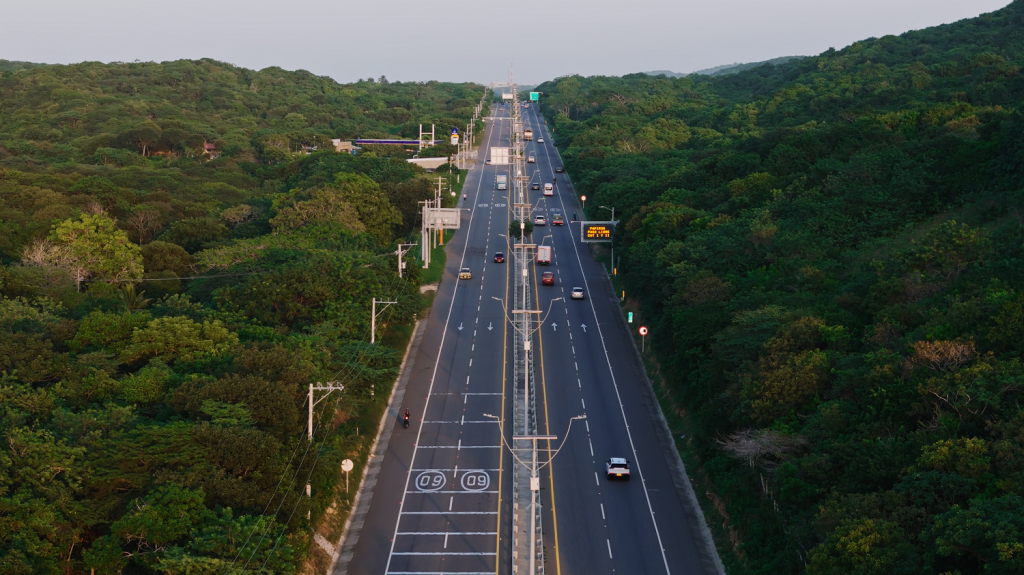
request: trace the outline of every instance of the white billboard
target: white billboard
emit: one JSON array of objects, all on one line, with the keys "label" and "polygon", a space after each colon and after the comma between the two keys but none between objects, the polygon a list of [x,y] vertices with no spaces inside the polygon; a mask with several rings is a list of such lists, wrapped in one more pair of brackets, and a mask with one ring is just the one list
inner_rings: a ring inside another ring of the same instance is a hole
[{"label": "white billboard", "polygon": [[509,165],[509,147],[490,147],[490,160],[492,165]]},{"label": "white billboard", "polygon": [[423,218],[428,227],[435,229],[460,229],[461,214],[461,210],[457,208],[430,208],[424,207],[423,212]]}]

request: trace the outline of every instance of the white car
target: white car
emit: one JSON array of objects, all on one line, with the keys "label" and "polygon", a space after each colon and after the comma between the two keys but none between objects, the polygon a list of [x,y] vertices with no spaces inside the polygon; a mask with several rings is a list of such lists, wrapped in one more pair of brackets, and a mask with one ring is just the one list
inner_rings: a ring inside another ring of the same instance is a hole
[{"label": "white car", "polygon": [[581,287],[573,287],[571,291],[571,299],[584,299],[584,289]]},{"label": "white car", "polygon": [[535,163],[535,156],[531,155],[529,157],[528,155],[527,163]]},{"label": "white car", "polygon": [[627,459],[613,457],[606,461],[606,475],[609,480],[616,479],[623,479],[628,480],[630,476],[630,472]]},{"label": "white car", "polygon": [[544,139],[541,137],[539,138],[538,139],[538,143],[544,144],[542,143],[544,143]]},{"label": "white car", "polygon": [[544,183],[544,188],[543,195],[548,196],[553,196],[553,184],[548,183]]},{"label": "white car", "polygon": [[537,226],[545,226],[546,224],[546,220],[545,216],[541,215],[537,215],[534,219],[534,225]]}]

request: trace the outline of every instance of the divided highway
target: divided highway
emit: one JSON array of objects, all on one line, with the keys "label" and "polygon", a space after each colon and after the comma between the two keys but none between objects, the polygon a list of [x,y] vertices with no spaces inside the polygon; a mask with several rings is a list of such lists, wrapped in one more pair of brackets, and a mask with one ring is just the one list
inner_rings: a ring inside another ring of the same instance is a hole
[{"label": "divided highway", "polygon": [[[482,414],[504,414],[506,439],[511,435],[512,384],[511,357],[512,334],[501,303],[510,295],[512,255],[507,247],[510,190],[495,190],[495,174],[507,172],[507,166],[484,166],[490,146],[509,146],[508,105],[504,113],[494,107],[491,115],[503,118],[488,124],[486,139],[464,189],[468,199],[460,230],[447,250],[447,267],[418,352],[409,359],[412,372],[403,406],[394,405],[394,429],[348,574],[511,574],[511,457],[502,444],[497,423]],[[534,141],[526,144],[526,156],[535,155],[536,164],[525,164],[533,183],[555,182],[555,194],[545,198],[540,190],[529,192],[535,215],[546,215],[549,225],[535,227],[533,242],[554,247],[551,266],[531,266],[536,308],[553,310],[535,338],[540,433],[560,436],[553,449],[562,441],[570,418],[585,413],[588,419],[575,422],[562,451],[543,472],[541,485],[546,574],[645,573],[705,573],[657,431],[644,398],[630,335],[622,332],[618,300],[587,246],[579,242],[580,225],[570,221],[573,211],[581,214],[568,176],[553,172],[560,163],[547,128],[532,106],[523,110],[524,126],[533,129]],[[630,459],[632,481],[609,482],[604,476],[604,463],[610,456]],[[413,425],[404,430],[398,416],[407,406],[413,414]],[[555,286],[541,286],[540,273],[555,272]],[[569,288],[584,287],[585,300],[570,300]],[[553,213],[565,215],[565,226],[550,226]],[[469,267],[473,279],[457,280],[461,267]],[[503,251],[509,263],[494,263],[495,251]]]}]

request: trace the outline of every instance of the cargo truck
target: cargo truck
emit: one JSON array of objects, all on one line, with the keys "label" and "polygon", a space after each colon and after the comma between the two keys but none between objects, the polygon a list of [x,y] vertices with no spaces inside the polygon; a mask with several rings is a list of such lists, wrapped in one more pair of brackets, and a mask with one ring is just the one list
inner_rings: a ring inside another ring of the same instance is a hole
[{"label": "cargo truck", "polygon": [[549,265],[551,261],[552,247],[550,246],[538,246],[537,249],[536,263],[539,265]]},{"label": "cargo truck", "polygon": [[507,174],[498,174],[496,177],[496,188],[499,190],[507,190]]},{"label": "cargo truck", "polygon": [[528,128],[524,130],[524,140],[527,141],[532,141],[533,139],[533,134],[532,129]]}]

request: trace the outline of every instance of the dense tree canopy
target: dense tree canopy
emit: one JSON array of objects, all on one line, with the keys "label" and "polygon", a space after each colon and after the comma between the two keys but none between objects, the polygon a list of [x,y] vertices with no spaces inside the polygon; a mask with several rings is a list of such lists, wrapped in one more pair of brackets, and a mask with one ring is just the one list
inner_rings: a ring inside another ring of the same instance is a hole
[{"label": "dense tree canopy", "polygon": [[1024,4],[1018,0],[1001,11],[953,24],[864,41],[814,57],[719,77],[564,77],[542,85],[544,113],[580,192],[621,214],[616,250],[627,298],[639,301],[668,395],[666,406],[685,408],[691,429],[686,446],[724,505],[706,512],[729,524],[719,543],[736,573],[1015,573],[1021,571],[1024,422],[1019,406],[1024,386],[1024,138],[1024,28]]},{"label": "dense tree canopy", "polygon": [[[401,154],[394,158],[367,152],[355,156],[334,152],[329,138],[383,135],[414,136],[417,122],[456,126],[465,122],[485,90],[476,85],[362,82],[346,86],[310,74],[273,68],[256,72],[202,59],[167,63],[30,66],[0,61],[0,435],[0,572],[21,574],[72,573],[294,573],[310,552],[312,528],[331,503],[339,464],[358,444],[358,419],[375,407],[373,388],[392,383],[401,358],[394,348],[369,344],[370,302],[374,297],[397,301],[378,320],[378,326],[411,321],[420,306],[418,265],[397,278],[393,240],[405,237],[416,224],[417,201],[432,197],[431,180]],[[346,390],[317,405],[315,442],[306,441],[304,404],[309,383],[341,380]],[[314,498],[305,498],[305,482],[313,484]]]}]

